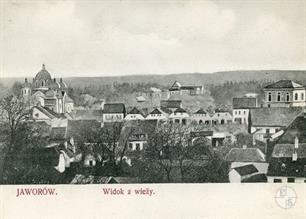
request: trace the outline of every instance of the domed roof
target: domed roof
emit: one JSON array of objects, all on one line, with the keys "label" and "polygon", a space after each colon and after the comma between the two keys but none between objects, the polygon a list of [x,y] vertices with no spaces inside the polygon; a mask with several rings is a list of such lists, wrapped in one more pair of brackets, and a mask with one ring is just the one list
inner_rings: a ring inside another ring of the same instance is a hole
[{"label": "domed roof", "polygon": [[35,77],[35,80],[51,80],[51,76],[49,72],[45,69],[45,65],[43,63],[42,68],[42,70],[37,73]]}]

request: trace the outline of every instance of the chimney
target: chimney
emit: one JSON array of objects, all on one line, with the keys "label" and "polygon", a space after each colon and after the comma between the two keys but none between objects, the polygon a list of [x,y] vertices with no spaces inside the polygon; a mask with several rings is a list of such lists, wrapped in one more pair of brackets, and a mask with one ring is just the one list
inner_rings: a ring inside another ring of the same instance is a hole
[{"label": "chimney", "polygon": [[242,149],[243,147],[243,149],[247,149],[247,145],[243,145]]},{"label": "chimney", "polygon": [[294,146],[295,149],[298,149],[299,145],[299,141],[298,137],[295,137],[295,141]]}]

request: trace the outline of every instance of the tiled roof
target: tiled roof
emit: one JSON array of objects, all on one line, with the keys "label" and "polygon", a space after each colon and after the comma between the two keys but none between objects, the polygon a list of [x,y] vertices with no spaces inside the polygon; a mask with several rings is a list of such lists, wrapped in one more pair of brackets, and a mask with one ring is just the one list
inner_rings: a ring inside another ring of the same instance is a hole
[{"label": "tiled roof", "polygon": [[306,158],[306,143],[299,143],[298,147],[296,150],[294,144],[277,144],[275,145],[273,150],[272,157],[277,158],[287,157],[288,158],[292,157],[292,156],[295,150],[297,154],[298,159],[299,158]]},{"label": "tiled roof", "polygon": [[267,182],[267,178],[266,174],[260,173],[253,175],[247,178],[242,180],[241,182],[244,183],[249,183],[256,182],[254,183],[263,182]]},{"label": "tiled roof", "polygon": [[57,113],[46,107],[38,106],[34,106],[34,108],[35,108],[42,112],[50,118],[52,119],[55,118],[63,118],[66,116]]},{"label": "tiled roof", "polygon": [[139,114],[143,116],[145,115],[140,111],[140,110],[135,107],[127,114]]},{"label": "tiled roof", "polygon": [[301,115],[297,117],[296,118],[290,125],[289,125],[287,129],[285,129],[284,134],[278,139],[277,144],[293,144],[295,140],[295,136],[296,137],[299,139],[299,143],[306,143],[306,117],[303,116],[305,115]]},{"label": "tiled roof", "polygon": [[181,108],[178,108],[173,112],[178,113],[186,113],[186,110],[185,110]]},{"label": "tiled roof", "polygon": [[266,86],[265,88],[269,89],[270,88],[303,88],[303,86],[302,85],[295,82],[291,80],[282,80],[278,81],[272,84]]},{"label": "tiled roof", "polygon": [[242,166],[234,168],[241,176],[244,176],[252,174],[258,172],[258,170],[253,164],[249,164],[249,165]]},{"label": "tiled roof", "polygon": [[77,174],[71,182],[71,184],[107,184],[118,183],[123,184],[138,183],[140,182],[139,178],[127,177],[121,177],[103,176],[95,176],[91,175],[87,176],[81,174]]},{"label": "tiled roof", "polygon": [[207,112],[203,109],[202,108],[200,109],[193,114],[207,114]]},{"label": "tiled roof", "polygon": [[160,110],[156,108],[157,109],[155,109],[151,112],[149,113],[152,114],[162,114],[161,110]]},{"label": "tiled roof", "polygon": [[73,118],[76,120],[93,120],[102,121],[103,119],[103,117],[102,110],[75,110],[74,113]]},{"label": "tiled roof", "polygon": [[232,148],[229,152],[226,157],[226,161],[233,162],[265,162],[265,156],[261,150],[257,148],[244,148],[246,149],[240,148]]},{"label": "tiled roof", "polygon": [[270,126],[283,127],[287,127],[301,112],[301,108],[295,107],[285,108],[287,107],[273,107],[269,108],[255,108],[250,110],[251,112],[251,122],[252,126]]},{"label": "tiled roof", "polygon": [[291,177],[306,177],[306,159],[300,159],[294,162],[293,163],[292,158],[282,159],[277,158],[273,158],[269,163],[268,172],[267,171],[267,176],[277,176],[282,177],[280,176]]},{"label": "tiled roof", "polygon": [[104,106],[103,113],[125,113],[125,105],[122,103],[108,103],[104,104]]},{"label": "tiled roof", "polygon": [[245,109],[252,108],[256,107],[257,101],[257,99],[255,98],[242,97],[240,98],[233,98],[233,109]]}]

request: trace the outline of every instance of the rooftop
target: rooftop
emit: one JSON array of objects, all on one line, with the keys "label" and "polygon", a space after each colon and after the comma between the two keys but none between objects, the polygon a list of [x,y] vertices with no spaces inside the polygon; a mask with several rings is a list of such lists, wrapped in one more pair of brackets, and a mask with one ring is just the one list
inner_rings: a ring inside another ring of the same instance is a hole
[{"label": "rooftop", "polygon": [[265,87],[266,89],[283,88],[303,88],[304,86],[295,82],[291,80],[281,80],[279,81],[278,81],[272,84],[270,84]]},{"label": "rooftop", "polygon": [[229,152],[226,157],[226,161],[233,162],[265,162],[265,156],[261,150],[257,148],[232,148]]},{"label": "rooftop", "polygon": [[105,105],[104,103],[103,113],[125,113],[125,105],[122,103],[106,103]]},{"label": "rooftop", "polygon": [[286,127],[301,113],[302,109],[297,107],[288,108],[284,107],[275,107],[271,108],[255,108],[250,110],[251,116],[251,122],[252,126],[263,126],[282,127]]},{"label": "rooftop", "polygon": [[257,106],[257,100],[256,98],[248,97],[242,97],[240,98],[233,98],[233,109],[244,109],[253,108]]},{"label": "rooftop", "polygon": [[253,164],[249,164],[249,165],[242,166],[234,168],[234,170],[235,170],[242,176],[244,176],[252,174],[258,172],[258,170]]},{"label": "rooftop", "polygon": [[306,143],[299,143],[297,149],[295,149],[295,145],[293,144],[276,144],[274,147],[272,155],[273,158],[290,158],[292,157],[294,152],[296,152],[298,158],[306,158]]}]

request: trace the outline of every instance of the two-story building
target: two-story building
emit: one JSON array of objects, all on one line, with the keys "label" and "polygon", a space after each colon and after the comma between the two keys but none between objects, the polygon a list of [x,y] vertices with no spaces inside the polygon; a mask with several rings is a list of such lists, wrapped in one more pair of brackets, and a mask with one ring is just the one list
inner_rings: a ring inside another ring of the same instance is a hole
[{"label": "two-story building", "polygon": [[201,85],[181,85],[179,82],[175,81],[173,85],[169,88],[170,95],[185,95],[183,94],[192,95],[199,95],[203,94],[204,90],[204,87]]},{"label": "two-story building", "polygon": [[305,86],[302,85],[295,82],[291,80],[281,80],[279,81],[274,83],[266,86],[263,90],[265,95],[265,106],[268,107],[302,107],[306,106],[306,101],[305,97],[306,93]]},{"label": "two-story building", "polygon": [[192,117],[191,119],[197,123],[201,125],[201,124],[210,125],[212,120],[211,116],[203,109],[202,108],[200,109],[194,113],[193,112]]},{"label": "two-story building", "polygon": [[125,120],[144,120],[145,118],[144,112],[143,114],[139,109],[138,110],[135,106],[130,112],[128,112],[125,118]]},{"label": "two-story building", "polygon": [[119,122],[123,120],[124,120],[126,113],[125,105],[122,103],[105,103],[103,106],[102,110],[103,118],[103,122]]},{"label": "two-story building", "polygon": [[239,98],[233,98],[233,103],[232,101],[233,109],[233,122],[239,124],[248,124],[250,109],[252,108],[256,108],[257,106],[257,98],[255,97],[243,97]]},{"label": "two-story building", "polygon": [[231,114],[228,110],[218,109],[216,109],[214,114],[213,114],[211,118],[212,118],[212,124],[222,124],[220,125],[225,124],[232,123],[233,118]]}]

